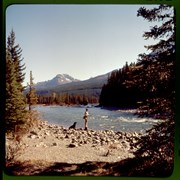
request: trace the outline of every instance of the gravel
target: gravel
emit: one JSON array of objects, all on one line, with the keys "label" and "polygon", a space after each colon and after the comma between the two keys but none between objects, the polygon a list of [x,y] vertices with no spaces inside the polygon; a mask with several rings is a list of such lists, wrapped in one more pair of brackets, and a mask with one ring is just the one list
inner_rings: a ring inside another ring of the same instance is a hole
[{"label": "gravel", "polygon": [[[90,130],[86,131],[82,129],[67,129],[61,126],[53,125],[49,124],[45,121],[41,121],[38,127],[37,127],[24,136],[20,142],[22,146],[23,151],[20,156],[18,156],[17,160],[22,162],[31,160],[29,161],[37,160],[51,162],[79,163],[83,163],[88,161],[107,162],[116,162],[130,157],[134,157],[133,153],[138,148],[131,145],[142,135],[135,132],[133,133],[115,132],[111,130],[98,131]],[[8,139],[6,142],[9,144]]]}]

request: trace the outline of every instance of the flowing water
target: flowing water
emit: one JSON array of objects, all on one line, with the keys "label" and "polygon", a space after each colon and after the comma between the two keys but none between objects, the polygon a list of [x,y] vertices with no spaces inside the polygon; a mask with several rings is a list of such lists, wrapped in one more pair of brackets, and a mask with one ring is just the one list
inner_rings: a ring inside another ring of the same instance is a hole
[{"label": "flowing water", "polygon": [[[136,115],[134,115],[134,111],[113,110],[103,109],[99,107],[90,107],[92,108],[88,108],[90,116],[89,115],[88,126],[89,128],[95,130],[106,130],[123,131],[132,132],[134,131],[143,133],[145,130],[150,128],[160,120],[144,117],[145,118],[140,118]],[[61,106],[46,106],[40,105],[35,107],[36,110],[41,114],[43,119],[48,121],[50,123],[54,124],[61,125],[67,128],[73,124],[75,122],[77,122],[76,128],[84,128],[84,122],[83,117],[85,110],[86,107],[81,106],[79,107],[69,106],[71,107]]]}]

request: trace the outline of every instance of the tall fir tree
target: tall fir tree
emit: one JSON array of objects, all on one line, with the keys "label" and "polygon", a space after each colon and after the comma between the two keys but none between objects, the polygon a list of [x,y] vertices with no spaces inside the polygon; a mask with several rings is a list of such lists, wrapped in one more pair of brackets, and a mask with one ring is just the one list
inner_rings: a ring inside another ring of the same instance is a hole
[{"label": "tall fir tree", "polygon": [[15,130],[16,126],[20,126],[24,124],[26,120],[26,106],[24,97],[23,92],[23,87],[22,83],[24,78],[24,72],[23,74],[24,66],[25,65],[21,65],[21,63],[22,59],[20,59],[22,50],[19,46],[20,45],[15,45],[15,34],[12,30],[8,38],[6,52],[6,98],[5,111],[6,131],[7,133],[11,132],[15,132]]},{"label": "tall fir tree", "polygon": [[22,72],[24,71],[26,67],[25,68],[25,64],[22,64],[23,58],[21,58],[22,54],[22,50],[20,46],[18,45],[20,44],[15,44],[15,32],[12,30],[9,35],[7,41],[7,50],[10,55],[15,67],[16,80],[18,84],[20,92],[21,91],[25,90],[24,89],[23,85],[22,84],[24,80],[25,76],[25,73]]},{"label": "tall fir tree", "polygon": [[152,51],[148,54],[141,54],[138,62],[141,68],[141,72],[138,77],[141,83],[139,83],[144,90],[148,92],[149,96],[145,103],[147,109],[150,114],[154,114],[163,112],[166,116],[166,120],[163,121],[155,125],[150,129],[146,131],[146,134],[139,139],[135,145],[139,149],[133,154],[140,160],[144,159],[144,163],[141,163],[141,168],[147,169],[152,167],[156,170],[150,174],[157,176],[169,176],[173,173],[174,150],[174,129],[175,97],[175,20],[174,11],[173,7],[166,5],[159,5],[157,8],[149,9],[142,7],[138,10],[138,15],[143,17],[149,21],[158,21],[163,23],[158,27],[157,25],[151,28],[149,32],[145,32],[144,35],[145,38],[152,38],[157,39],[160,41],[153,45],[147,46],[147,48]]},{"label": "tall fir tree", "polygon": [[27,98],[27,102],[29,105],[29,111],[33,110],[32,109],[32,105],[33,105],[37,104],[38,100],[38,97],[37,97],[33,81],[34,79],[32,75],[32,71],[30,71],[30,81],[29,88],[29,92],[26,96]]},{"label": "tall fir tree", "polygon": [[157,114],[157,112],[171,116],[174,115],[175,107],[175,21],[174,8],[168,5],[159,5],[157,8],[149,9],[142,7],[138,10],[137,16],[141,16],[146,20],[150,22],[159,22],[160,25],[156,25],[151,27],[150,31],[144,33],[143,36],[145,39],[149,39],[149,38],[157,40],[156,44],[145,46],[151,53],[145,54],[140,54],[138,60],[139,70],[139,74],[137,77],[139,86],[142,90],[148,94],[148,96],[144,102],[144,106],[150,115],[151,114]]}]

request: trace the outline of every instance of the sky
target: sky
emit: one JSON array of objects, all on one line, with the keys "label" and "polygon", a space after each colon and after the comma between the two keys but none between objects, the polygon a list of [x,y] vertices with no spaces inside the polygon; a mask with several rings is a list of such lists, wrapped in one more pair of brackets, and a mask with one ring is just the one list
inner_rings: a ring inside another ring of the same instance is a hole
[{"label": "sky", "polygon": [[[147,53],[144,45],[154,44],[154,41],[150,40],[145,40],[142,36],[145,31],[149,31],[152,24],[146,21],[141,17],[137,17],[137,10],[144,5],[11,5],[6,10],[6,40],[13,28],[16,36],[16,44],[19,44],[23,51],[22,50],[23,63],[25,63],[26,69],[24,72],[26,73],[24,84],[25,86],[29,80],[30,71],[32,71],[35,83],[42,81],[50,80],[58,74],[68,74],[79,80],[85,80],[100,75],[105,74],[113,70],[122,68],[125,63],[137,62],[138,54]],[[146,5],[146,7],[152,8],[152,5]]]}]

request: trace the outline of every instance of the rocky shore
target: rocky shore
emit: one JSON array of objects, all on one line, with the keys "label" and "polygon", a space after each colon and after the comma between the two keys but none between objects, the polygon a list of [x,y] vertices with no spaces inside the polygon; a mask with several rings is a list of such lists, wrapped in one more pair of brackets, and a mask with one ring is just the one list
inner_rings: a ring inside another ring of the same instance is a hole
[{"label": "rocky shore", "polygon": [[[49,124],[45,121],[40,121],[39,125],[24,136],[20,143],[23,151],[17,160],[22,162],[27,161],[39,160],[51,162],[81,163],[89,161],[112,162],[116,162],[133,156],[133,152],[136,151],[137,147],[134,147],[134,144],[141,135],[137,133],[115,132],[111,130],[104,130],[96,131],[89,129],[90,130],[76,129],[67,129],[61,126],[53,125]],[[6,140],[7,145],[12,142]]]}]

